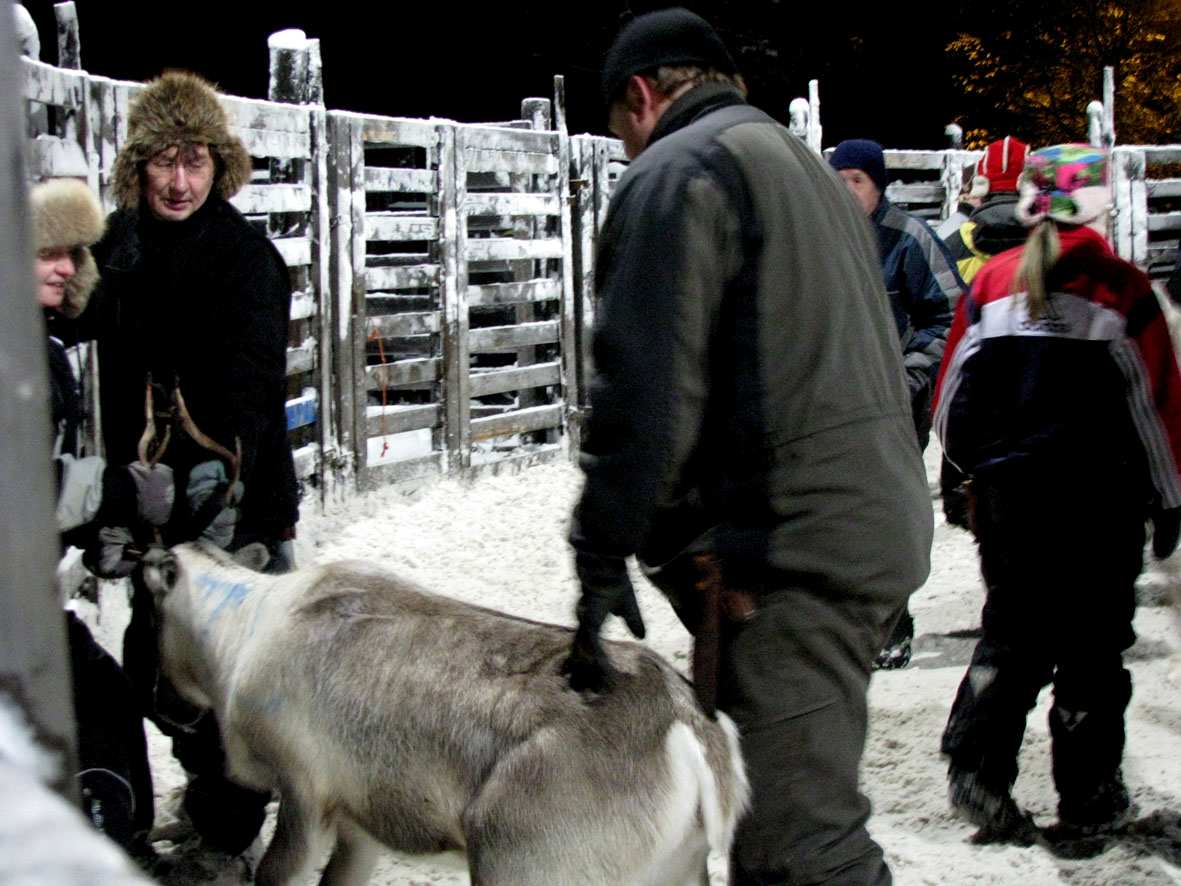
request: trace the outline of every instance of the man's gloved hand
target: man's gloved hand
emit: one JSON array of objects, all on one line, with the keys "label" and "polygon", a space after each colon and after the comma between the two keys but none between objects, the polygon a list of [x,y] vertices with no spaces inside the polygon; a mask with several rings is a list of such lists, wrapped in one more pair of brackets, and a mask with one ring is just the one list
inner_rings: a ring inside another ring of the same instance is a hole
[{"label": "man's gloved hand", "polygon": [[168,465],[158,464],[151,467],[140,462],[133,462],[125,467],[135,484],[139,520],[157,528],[163,527],[171,517],[175,494],[173,471]]},{"label": "man's gloved hand", "polygon": [[1154,556],[1159,560],[1165,559],[1172,555],[1176,550],[1181,532],[1181,508],[1163,509],[1157,508],[1152,515],[1153,528],[1152,543]]},{"label": "man's gloved hand", "polygon": [[230,487],[223,462],[216,460],[210,460],[194,466],[189,475],[186,494],[192,516],[192,526],[199,531],[200,537],[224,549],[229,547],[233,540],[240,514],[238,506],[244,493],[244,487],[240,481],[235,483],[227,503],[225,494]]},{"label": "man's gloved hand", "polygon": [[131,531],[124,527],[114,527],[104,526],[99,529],[92,544],[88,545],[83,554],[83,563],[94,575],[107,579],[121,578],[131,574],[140,559],[140,553],[136,548]]},{"label": "man's gloved hand", "polygon": [[622,618],[629,629],[637,638],[645,637],[645,628],[624,558],[606,556],[580,551],[575,556],[576,570],[582,589],[577,608],[578,627],[570,654],[563,667],[563,672],[568,675],[570,686],[576,691],[588,690],[600,692],[609,687],[615,678],[615,672],[606,655],[600,636],[601,629],[608,615],[614,614]]}]

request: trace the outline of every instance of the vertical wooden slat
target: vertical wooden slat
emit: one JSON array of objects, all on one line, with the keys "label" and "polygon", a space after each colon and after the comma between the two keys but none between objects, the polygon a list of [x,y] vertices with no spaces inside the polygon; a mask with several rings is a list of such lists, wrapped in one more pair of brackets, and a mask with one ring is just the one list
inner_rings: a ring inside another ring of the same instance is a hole
[{"label": "vertical wooden slat", "polygon": [[365,161],[361,122],[352,119],[348,143],[348,164],[351,187],[350,212],[352,276],[348,316],[351,320],[353,391],[354,399],[353,422],[354,455],[358,485],[365,486],[368,446],[367,423],[367,378],[365,373],[367,329],[366,300],[366,252],[365,219],[366,202],[364,169]]},{"label": "vertical wooden slat", "polygon": [[310,226],[312,263],[309,274],[316,298],[318,318],[317,333],[319,349],[319,424],[321,495],[322,501],[337,496],[344,487],[344,479],[338,471],[337,457],[341,450],[339,426],[339,408],[333,390],[335,330],[335,313],[331,295],[331,268],[332,236],[328,199],[329,192],[328,169],[330,159],[326,112],[322,105],[311,110],[311,140],[312,156],[310,166],[313,201]]},{"label": "vertical wooden slat", "polygon": [[[577,346],[575,320],[575,295],[573,257],[574,252],[570,198],[570,174],[571,148],[566,119],[564,77],[557,75],[554,79],[554,96],[555,125],[558,135],[555,147],[558,161],[558,173],[556,177],[556,190],[560,203],[559,225],[563,251],[561,262],[562,294],[560,310],[560,350],[562,370],[561,396],[566,403],[565,440],[568,446],[570,432],[569,409],[577,404]],[[577,440],[572,450],[577,451]]]},{"label": "vertical wooden slat", "polygon": [[54,4],[54,8],[57,30],[58,60],[58,67],[77,70],[81,69],[80,34],[76,6],[73,0]]},{"label": "vertical wooden slat", "polygon": [[442,148],[440,158],[441,189],[443,193],[444,237],[450,247],[445,256],[443,289],[445,410],[447,453],[447,469],[449,473],[469,469],[471,462],[470,393],[470,358],[468,340],[470,321],[467,295],[468,275],[466,251],[467,227],[462,208],[466,202],[467,182],[463,130],[462,126],[447,126],[442,129]]},{"label": "vertical wooden slat", "polygon": [[328,200],[331,234],[329,261],[330,290],[325,290],[325,302],[330,304],[331,321],[325,323],[326,337],[332,338],[333,374],[335,385],[333,400],[337,417],[338,450],[337,455],[342,481],[355,478],[355,412],[357,405],[354,385],[356,356],[353,347],[351,322],[352,318],[353,265],[352,252],[352,196],[351,153],[352,127],[349,119],[345,114],[331,113],[327,115],[330,147],[327,173],[329,186]]},{"label": "vertical wooden slat", "polygon": [[584,137],[575,140],[578,148],[574,156],[577,167],[576,206],[578,213],[575,229],[577,296],[575,319],[578,370],[576,376],[577,393],[571,404],[581,409],[589,405],[589,385],[592,362],[591,344],[594,319],[594,272],[595,216],[595,142],[593,138]]}]

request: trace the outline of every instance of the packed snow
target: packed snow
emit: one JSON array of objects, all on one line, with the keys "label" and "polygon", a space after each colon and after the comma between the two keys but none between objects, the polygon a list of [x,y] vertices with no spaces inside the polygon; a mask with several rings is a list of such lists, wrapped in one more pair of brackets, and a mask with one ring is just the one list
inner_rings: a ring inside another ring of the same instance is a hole
[{"label": "packed snow", "polygon": [[[1169,600],[1181,585],[1180,557],[1145,570],[1135,626],[1140,639],[1125,657],[1136,687],[1127,715],[1128,739],[1123,772],[1140,812],[1125,834],[1083,846],[1088,857],[1061,857],[1046,846],[974,845],[969,840],[974,828],[954,817],[947,806],[944,764],[939,755],[939,738],[952,700],[971,653],[983,598],[974,543],[968,534],[944,523],[937,498],[932,498],[936,525],[930,580],[911,598],[917,633],[913,663],[905,670],[875,673],[870,690],[870,734],[862,771],[864,789],[873,802],[872,834],[882,845],[899,886],[954,883],[1181,884],[1181,684],[1168,677],[1181,655],[1181,625]],[[321,514],[305,509],[296,550],[301,565],[363,557],[414,579],[436,592],[534,619],[571,624],[577,589],[565,536],[582,477],[575,467],[563,462],[469,482],[444,480],[409,493],[378,490]],[[185,777],[169,753],[169,741],[150,729],[150,741],[157,794],[157,849],[168,864],[157,873],[162,884],[236,884],[248,882],[272,828],[273,810],[262,837],[243,858],[231,859],[204,852],[175,814]],[[1054,821],[1056,799],[1050,776],[1047,689],[1030,718],[1014,797],[1044,826]],[[459,856],[410,857],[387,852],[372,879],[374,886],[443,886],[470,882]],[[687,672],[689,638],[660,594],[635,574],[650,645]],[[119,584],[104,583],[102,609],[86,613],[102,643],[117,654],[127,610]],[[711,883],[726,883],[724,860],[711,858]],[[926,455],[934,490],[939,454],[934,443]],[[614,618],[607,636],[627,638],[626,630]]]}]

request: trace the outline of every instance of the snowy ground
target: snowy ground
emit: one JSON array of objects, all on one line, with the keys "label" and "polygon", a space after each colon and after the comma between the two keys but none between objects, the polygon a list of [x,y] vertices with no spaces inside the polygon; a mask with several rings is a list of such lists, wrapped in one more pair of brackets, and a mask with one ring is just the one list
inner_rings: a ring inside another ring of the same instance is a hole
[{"label": "snowy ground", "polygon": [[[904,671],[876,673],[870,690],[871,732],[863,769],[864,787],[874,805],[870,831],[884,847],[898,885],[992,883],[1181,884],[1181,685],[1167,678],[1181,643],[1176,617],[1166,603],[1170,588],[1181,586],[1181,562],[1153,568],[1144,576],[1136,627],[1140,640],[1126,657],[1136,685],[1129,712],[1124,774],[1141,812],[1127,833],[1095,847],[1092,858],[1059,858],[1046,847],[976,846],[969,843],[971,828],[949,814],[938,744],[948,709],[971,652],[982,596],[974,545],[966,533],[945,525],[935,500],[936,528],[932,576],[911,601],[918,628],[914,664]],[[354,501],[342,512],[304,516],[297,551],[301,564],[360,556],[411,576],[438,592],[536,619],[571,624],[576,587],[564,538],[569,514],[582,480],[576,469],[564,463],[465,484],[446,481],[406,496],[380,491]],[[1050,779],[1046,692],[1030,718],[1015,796],[1043,825],[1053,822],[1056,799]],[[174,863],[163,884],[231,884],[246,883],[263,845],[258,842],[244,860],[219,858],[195,851],[192,841],[160,839],[156,847]],[[411,858],[385,855],[372,881],[379,886],[419,886],[469,883],[459,858]],[[689,640],[660,594],[637,578],[650,644],[685,670]],[[150,738],[157,786],[159,837],[181,836],[171,813],[183,775],[168,753],[168,741],[154,732]],[[113,650],[125,615],[117,585],[106,585],[99,636]],[[713,859],[713,884],[725,884],[722,865]],[[932,478],[939,453],[933,445],[927,459]],[[615,624],[609,635],[623,637],[623,628]]]}]

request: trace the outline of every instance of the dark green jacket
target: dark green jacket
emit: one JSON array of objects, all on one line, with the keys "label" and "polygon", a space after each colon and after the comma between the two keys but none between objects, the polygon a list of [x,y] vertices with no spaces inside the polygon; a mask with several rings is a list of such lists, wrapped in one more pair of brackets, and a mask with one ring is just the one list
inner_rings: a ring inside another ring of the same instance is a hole
[{"label": "dark green jacket", "polygon": [[894,320],[884,291],[873,231],[836,175],[807,146],[728,87],[710,85],[695,88],[668,108],[647,148],[621,178],[605,224],[596,266],[598,305],[590,420],[581,456],[586,482],[570,538],[577,548],[659,564],[695,541],[720,553],[730,583],[754,587],[797,587],[899,600],[919,586],[928,574],[933,515],[914,431]]}]

